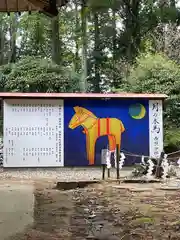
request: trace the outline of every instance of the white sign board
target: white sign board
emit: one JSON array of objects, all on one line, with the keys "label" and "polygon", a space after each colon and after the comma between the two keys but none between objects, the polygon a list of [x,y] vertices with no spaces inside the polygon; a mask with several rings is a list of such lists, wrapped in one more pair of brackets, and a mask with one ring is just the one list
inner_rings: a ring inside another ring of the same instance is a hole
[{"label": "white sign board", "polygon": [[149,149],[150,155],[150,157],[159,158],[161,153],[163,150],[163,113],[162,104],[162,100],[149,100],[149,139],[150,147],[149,145],[150,151]]},{"label": "white sign board", "polygon": [[4,101],[4,156],[3,167],[49,167],[64,166],[64,106],[63,100],[43,99],[9,99]]}]

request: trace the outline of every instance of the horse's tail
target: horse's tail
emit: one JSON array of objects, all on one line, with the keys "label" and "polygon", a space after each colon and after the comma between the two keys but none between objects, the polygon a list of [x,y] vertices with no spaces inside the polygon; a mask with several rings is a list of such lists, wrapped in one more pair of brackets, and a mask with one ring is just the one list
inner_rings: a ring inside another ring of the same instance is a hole
[{"label": "horse's tail", "polygon": [[124,125],[121,120],[120,121],[120,127],[122,133],[123,131],[124,133],[125,129]]}]

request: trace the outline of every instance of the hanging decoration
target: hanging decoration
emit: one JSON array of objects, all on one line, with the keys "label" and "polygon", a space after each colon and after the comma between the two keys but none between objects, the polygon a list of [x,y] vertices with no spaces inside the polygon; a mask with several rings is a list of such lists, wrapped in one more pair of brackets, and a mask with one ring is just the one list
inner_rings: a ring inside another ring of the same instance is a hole
[{"label": "hanging decoration", "polygon": [[144,157],[142,154],[141,160],[142,164],[145,164]]},{"label": "hanging decoration", "polygon": [[148,159],[148,168],[146,176],[148,179],[152,178],[153,174],[154,164],[151,159]]},{"label": "hanging decoration", "polygon": [[169,169],[169,165],[167,157],[167,154],[164,154],[164,158],[162,162],[162,166],[163,170],[162,178],[165,179],[167,178]]},{"label": "hanging decoration", "polygon": [[106,155],[106,161],[107,169],[110,169],[111,167],[111,153],[107,148]]},{"label": "hanging decoration", "polygon": [[124,164],[125,158],[126,158],[124,154],[124,153],[121,152],[120,155],[119,168],[120,169],[122,169],[122,167]]},{"label": "hanging decoration", "polygon": [[180,157],[177,162],[179,169],[180,167]]}]

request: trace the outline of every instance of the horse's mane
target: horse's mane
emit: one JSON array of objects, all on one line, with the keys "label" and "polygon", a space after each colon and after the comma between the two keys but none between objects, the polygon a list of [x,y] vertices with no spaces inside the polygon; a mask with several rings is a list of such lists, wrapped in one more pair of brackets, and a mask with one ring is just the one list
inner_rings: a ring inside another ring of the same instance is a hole
[{"label": "horse's mane", "polygon": [[74,109],[77,114],[82,114],[80,115],[85,114],[86,114],[94,118],[97,118],[93,113],[85,108],[77,106],[75,107],[74,108]]}]

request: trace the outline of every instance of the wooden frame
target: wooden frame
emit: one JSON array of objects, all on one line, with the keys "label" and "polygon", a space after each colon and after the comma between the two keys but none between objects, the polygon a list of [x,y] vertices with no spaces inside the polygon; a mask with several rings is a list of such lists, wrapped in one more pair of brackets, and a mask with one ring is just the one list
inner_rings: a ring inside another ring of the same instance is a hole
[{"label": "wooden frame", "polygon": [[16,12],[33,11],[39,11],[44,13],[52,17],[57,15],[58,13],[58,12],[57,8],[62,6],[66,4],[69,1],[67,0],[0,0],[0,12],[5,12],[9,13],[12,12]]}]

